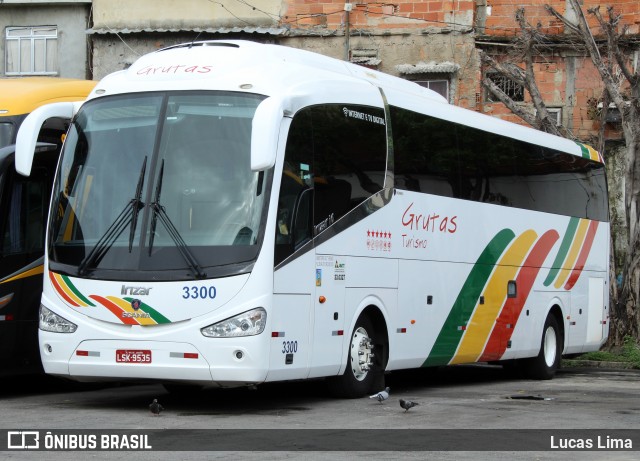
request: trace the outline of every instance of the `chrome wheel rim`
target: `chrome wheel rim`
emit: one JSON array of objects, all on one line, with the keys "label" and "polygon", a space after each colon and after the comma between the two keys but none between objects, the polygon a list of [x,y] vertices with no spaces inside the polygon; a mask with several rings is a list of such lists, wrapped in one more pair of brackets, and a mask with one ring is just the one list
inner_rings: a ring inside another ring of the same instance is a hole
[{"label": "chrome wheel rim", "polygon": [[363,327],[359,327],[354,331],[351,342],[350,351],[350,362],[353,375],[357,381],[362,381],[365,379],[373,364],[373,345],[368,333]]}]

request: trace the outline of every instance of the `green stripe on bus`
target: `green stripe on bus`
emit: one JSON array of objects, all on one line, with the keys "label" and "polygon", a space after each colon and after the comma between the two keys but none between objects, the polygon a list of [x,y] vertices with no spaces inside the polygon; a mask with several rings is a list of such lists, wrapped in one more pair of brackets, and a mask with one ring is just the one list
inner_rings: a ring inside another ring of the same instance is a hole
[{"label": "green stripe on bus", "polygon": [[432,366],[447,365],[454,355],[464,332],[460,327],[466,326],[490,275],[493,271],[495,265],[507,246],[515,237],[515,233],[510,229],[503,229],[487,245],[472,268],[439,334],[429,355],[422,366]]},{"label": "green stripe on bus", "polygon": [[589,151],[585,145],[581,143],[577,142],[576,143],[581,149],[583,158],[591,159],[591,156]]},{"label": "green stripe on bus", "polygon": [[553,264],[544,282],[543,281],[544,286],[549,286],[553,281],[562,267],[562,265],[565,260],[578,227],[579,222],[579,218],[572,217],[570,219],[561,244]]},{"label": "green stripe on bus", "polygon": [[59,275],[61,276],[67,286],[77,297],[90,306],[95,307],[95,305],[79,291],[70,280],[68,276],[64,275]]},{"label": "green stripe on bus", "polygon": [[[164,323],[171,323],[171,321],[156,310],[150,306],[142,302],[141,302],[140,306],[140,310],[149,314],[151,318],[159,324]],[[135,299],[133,298],[124,298],[126,301],[131,302]]]}]

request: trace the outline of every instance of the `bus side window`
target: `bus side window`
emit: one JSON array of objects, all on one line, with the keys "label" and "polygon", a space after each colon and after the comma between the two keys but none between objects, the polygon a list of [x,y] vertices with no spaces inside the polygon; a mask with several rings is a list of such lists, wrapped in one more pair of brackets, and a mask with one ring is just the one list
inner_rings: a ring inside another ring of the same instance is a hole
[{"label": "bus side window", "polygon": [[314,224],[323,229],[343,216],[383,188],[386,171],[387,142],[383,108],[349,105],[329,104],[311,107],[314,161],[314,186],[315,190],[314,209]]},{"label": "bus side window", "polygon": [[5,225],[2,247],[2,254],[12,254],[44,251],[44,242],[45,204],[48,198],[47,191],[50,186],[47,182],[45,173],[41,170],[35,168],[28,179],[15,174],[10,189],[10,196],[8,206],[8,219]]},{"label": "bus side window", "polygon": [[347,213],[351,208],[351,196],[352,188],[350,183],[345,180],[331,177],[315,182],[315,202],[314,207],[316,224],[328,219],[332,222]]},{"label": "bus side window", "polygon": [[343,216],[381,190],[386,176],[387,143],[384,110],[376,107],[335,104],[309,106],[295,114],[289,129],[279,196],[276,232],[275,265],[281,262],[313,237],[312,231],[321,232]]},{"label": "bus side window", "polygon": [[286,149],[278,202],[275,233],[275,265],[280,263],[311,238],[311,204],[313,195],[312,182],[312,156],[313,148],[311,136],[310,116],[307,112],[303,111],[294,117],[290,127]]}]

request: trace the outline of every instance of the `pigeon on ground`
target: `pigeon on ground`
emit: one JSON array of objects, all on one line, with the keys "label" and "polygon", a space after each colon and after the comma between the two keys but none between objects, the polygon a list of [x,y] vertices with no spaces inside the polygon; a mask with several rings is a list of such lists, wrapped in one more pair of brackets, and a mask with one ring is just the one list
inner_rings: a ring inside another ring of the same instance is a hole
[{"label": "pigeon on ground", "polygon": [[389,398],[389,394],[390,388],[386,387],[384,390],[370,396],[371,399],[375,399],[379,401],[381,403]]},{"label": "pigeon on ground", "polygon": [[408,400],[400,399],[399,402],[400,402],[400,406],[405,409],[405,412],[409,410],[411,408],[415,406],[419,405],[419,403]]},{"label": "pigeon on ground", "polygon": [[157,399],[153,399],[153,401],[149,406],[150,411],[153,415],[157,416],[161,413],[160,412],[164,410],[164,407],[160,404],[159,404]]}]

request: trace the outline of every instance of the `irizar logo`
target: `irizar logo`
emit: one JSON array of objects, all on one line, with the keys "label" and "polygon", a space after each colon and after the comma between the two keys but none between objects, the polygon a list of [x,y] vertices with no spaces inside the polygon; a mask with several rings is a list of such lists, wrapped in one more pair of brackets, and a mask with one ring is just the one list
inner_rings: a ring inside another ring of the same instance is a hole
[{"label": "irizar logo", "polygon": [[140,287],[128,286],[122,285],[121,291],[121,295],[149,295],[152,288],[148,287]]}]

